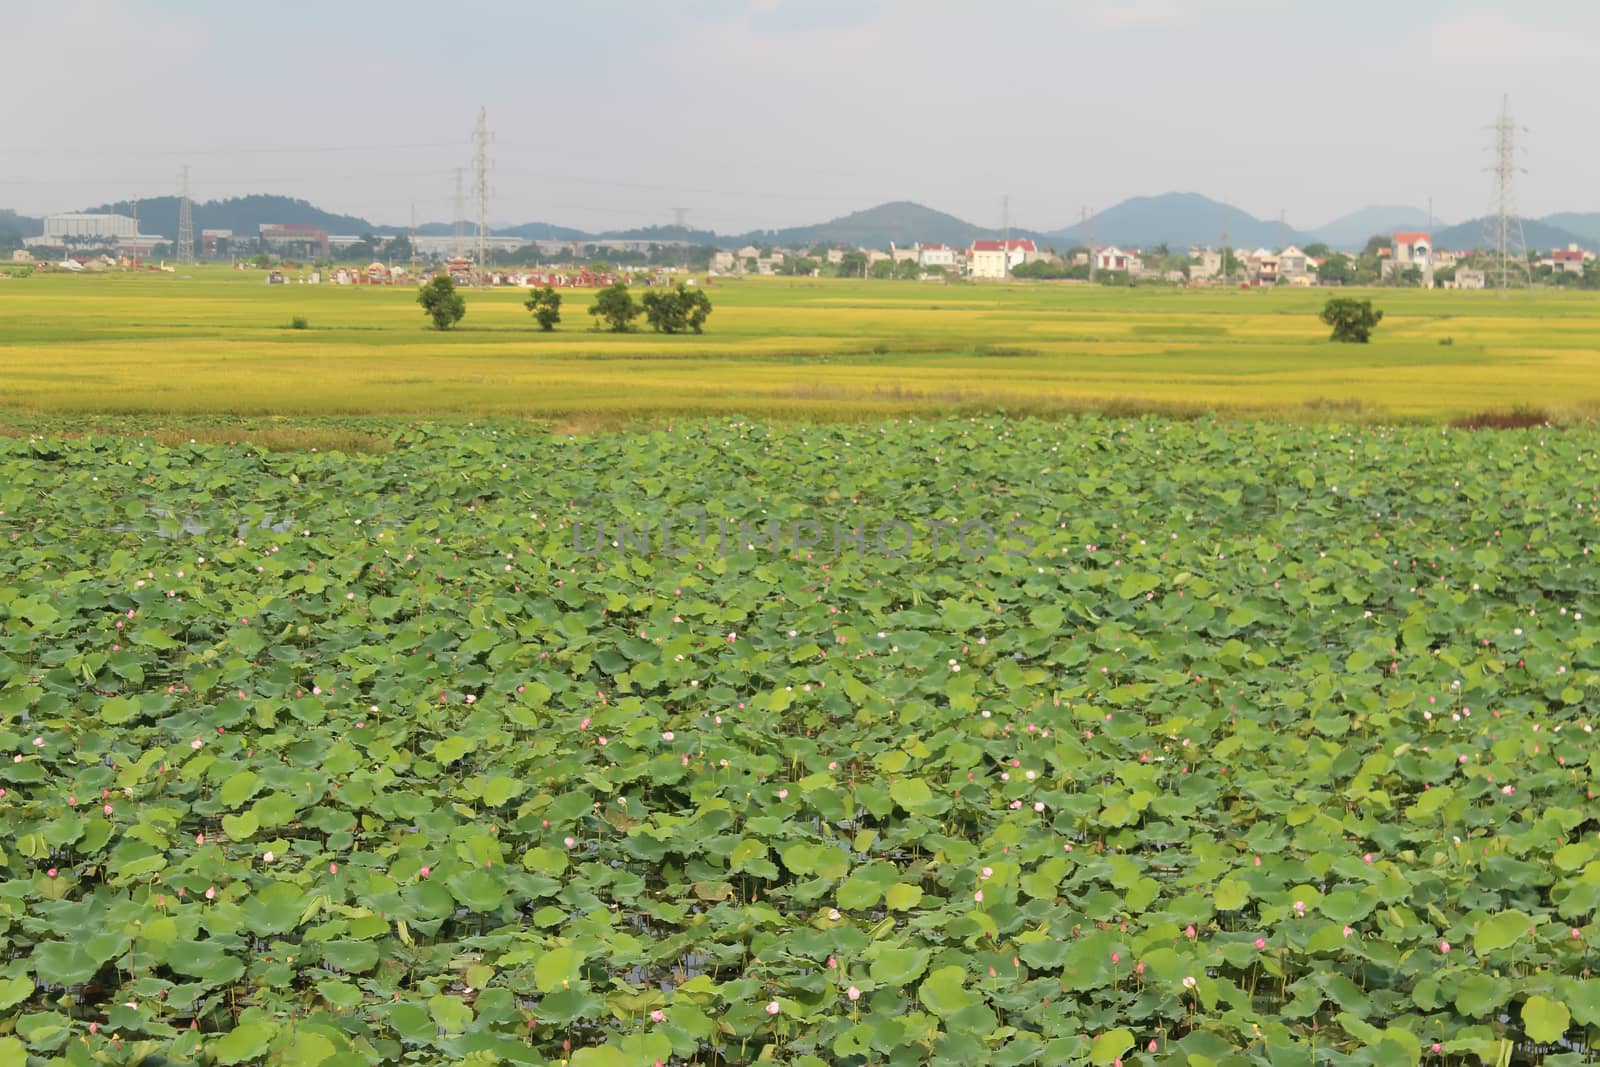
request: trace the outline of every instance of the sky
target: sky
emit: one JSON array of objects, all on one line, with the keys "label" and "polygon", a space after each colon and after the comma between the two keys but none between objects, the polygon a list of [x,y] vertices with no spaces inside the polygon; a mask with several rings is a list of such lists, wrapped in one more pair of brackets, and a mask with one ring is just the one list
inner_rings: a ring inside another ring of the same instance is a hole
[{"label": "sky", "polygon": [[1525,216],[1600,209],[1600,138],[1595,138],[1585,72],[1600,53],[1600,5],[1591,0],[1341,0],[1337,4],[1264,0],[537,0],[215,3],[208,0],[5,0],[0,12],[7,104],[0,112],[0,207],[35,215],[176,192],[184,163],[197,201],[261,192],[294,196],[386,226],[452,219],[456,168],[465,168],[470,218],[476,216],[473,132],[480,106],[488,110],[490,218],[496,225],[540,221],[597,230],[672,223],[680,207],[689,225],[728,233],[814,223],[890,200],[913,200],[983,226],[1000,226],[1007,196],[1012,226],[1052,230],[1132,196],[1194,191],[1305,229],[1370,204],[1428,206],[1447,223],[1483,215],[1490,200],[1492,124],[1507,93],[1520,128],[1517,204]]}]

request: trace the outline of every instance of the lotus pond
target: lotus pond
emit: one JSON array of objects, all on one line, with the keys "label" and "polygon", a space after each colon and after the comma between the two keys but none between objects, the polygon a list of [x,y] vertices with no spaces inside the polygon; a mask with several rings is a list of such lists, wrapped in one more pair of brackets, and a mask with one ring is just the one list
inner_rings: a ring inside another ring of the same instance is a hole
[{"label": "lotus pond", "polygon": [[1600,819],[1595,701],[1600,690],[1600,432],[1592,426],[1495,434],[1094,418],[1057,423],[992,419],[816,427],[714,421],[568,440],[509,425],[401,428],[385,455],[287,453],[109,437],[0,442],[0,1062],[39,1064],[824,1064],[1355,1064],[1590,1063],[1600,1039]]}]

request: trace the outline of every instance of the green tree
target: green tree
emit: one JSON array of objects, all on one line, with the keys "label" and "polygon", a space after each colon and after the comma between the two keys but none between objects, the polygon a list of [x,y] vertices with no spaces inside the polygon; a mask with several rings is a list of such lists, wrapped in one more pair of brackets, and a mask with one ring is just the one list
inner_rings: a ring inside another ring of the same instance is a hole
[{"label": "green tree", "polygon": [[1356,300],[1352,298],[1329,298],[1320,316],[1321,321],[1333,328],[1331,341],[1350,343],[1367,343],[1373,330],[1382,319],[1384,312],[1373,310],[1370,300]]},{"label": "green tree", "polygon": [[541,289],[531,290],[524,306],[532,313],[541,330],[551,332],[560,320],[560,307],[563,297],[548,284]]},{"label": "green tree", "polygon": [[1341,253],[1329,254],[1318,270],[1318,278],[1321,283],[1327,285],[1349,285],[1355,280],[1355,267],[1350,257]]},{"label": "green tree", "polygon": [[892,261],[887,259],[883,259],[873,263],[870,269],[870,276],[875,279],[888,279],[892,277],[894,273],[894,265]]},{"label": "green tree", "polygon": [[894,265],[894,277],[901,280],[916,280],[920,278],[922,272],[919,264],[914,260],[901,260]]},{"label": "green tree", "polygon": [[599,293],[589,308],[589,314],[596,319],[594,329],[599,330],[603,327],[610,332],[628,332],[634,329],[634,321],[642,312],[640,306],[634,301],[626,284],[618,280]]},{"label": "green tree", "polygon": [[1303,250],[1309,258],[1318,259],[1324,259],[1330,257],[1331,253],[1331,249],[1326,243],[1320,242],[1315,242],[1306,246]]},{"label": "green tree", "polygon": [[837,268],[838,277],[866,277],[868,262],[866,254],[858,250],[851,250],[843,254]]},{"label": "green tree", "polygon": [[432,319],[436,329],[443,330],[450,328],[464,317],[466,311],[464,298],[456,289],[454,282],[447,274],[436,275],[432,280],[421,287],[417,301]]},{"label": "green tree", "polygon": [[644,313],[651,327],[658,332],[672,334],[688,329],[697,334],[702,332],[704,322],[712,310],[709,297],[701,290],[680,283],[671,290],[647,292],[642,299]]},{"label": "green tree", "polygon": [[1362,252],[1362,256],[1376,256],[1382,248],[1392,248],[1392,237],[1387,234],[1375,234],[1369,238]]}]

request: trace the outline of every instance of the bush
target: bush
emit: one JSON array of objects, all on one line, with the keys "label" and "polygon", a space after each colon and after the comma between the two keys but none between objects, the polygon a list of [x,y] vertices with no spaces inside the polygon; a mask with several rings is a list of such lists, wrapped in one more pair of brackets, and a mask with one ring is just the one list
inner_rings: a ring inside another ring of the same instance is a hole
[{"label": "bush", "polygon": [[1354,343],[1367,343],[1373,330],[1383,317],[1383,312],[1373,310],[1371,301],[1336,297],[1328,300],[1320,316],[1321,321],[1333,328],[1330,340],[1335,342]]},{"label": "bush", "polygon": [[290,328],[294,330],[306,330],[310,329],[309,320],[303,316],[296,316],[291,319]]}]

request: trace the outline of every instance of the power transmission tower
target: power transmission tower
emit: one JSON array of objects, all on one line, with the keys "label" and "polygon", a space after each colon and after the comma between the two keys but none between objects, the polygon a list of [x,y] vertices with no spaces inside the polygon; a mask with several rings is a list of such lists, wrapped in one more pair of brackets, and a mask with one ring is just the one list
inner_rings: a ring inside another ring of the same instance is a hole
[{"label": "power transmission tower", "polygon": [[687,208],[676,206],[673,210],[675,222],[675,228],[678,234],[680,254],[679,258],[682,269],[687,270],[688,234],[686,226]]},{"label": "power transmission tower", "polygon": [[1010,278],[1010,246],[1009,193],[1002,198],[1002,278]]},{"label": "power transmission tower", "polygon": [[1219,265],[1222,275],[1224,286],[1230,283],[1231,276],[1231,269],[1230,259],[1233,258],[1228,244],[1229,240],[1228,230],[1229,222],[1229,210],[1224,206],[1222,236],[1222,246],[1220,250],[1220,261]]},{"label": "power transmission tower", "polygon": [[465,208],[463,178],[464,169],[458,167],[455,171],[455,185],[453,227],[453,256],[459,259],[465,254],[465,248],[464,229],[465,225]]},{"label": "power transmission tower", "polygon": [[1492,273],[1498,273],[1498,288],[1504,291],[1514,284],[1530,284],[1523,224],[1516,208],[1514,182],[1516,171],[1516,124],[1511,116],[1508,94],[1503,100],[1502,112],[1493,126],[1495,133],[1495,163],[1491,169],[1495,176],[1489,212],[1485,222],[1485,242],[1493,253]]},{"label": "power transmission tower", "polygon": [[181,192],[177,251],[177,260],[182,263],[192,263],[194,259],[194,249],[192,207],[189,189],[189,168],[187,164],[181,169]]},{"label": "power transmission tower", "polygon": [[476,132],[478,203],[477,259],[479,287],[486,287],[489,282],[487,254],[489,199],[488,166],[488,146],[489,138],[485,107],[480,107]]},{"label": "power transmission tower", "polygon": [[1097,251],[1095,244],[1094,217],[1090,215],[1086,205],[1082,209],[1082,220],[1087,225],[1088,239],[1088,280],[1091,285],[1095,283],[1097,274]]},{"label": "power transmission tower", "polygon": [[136,196],[131,202],[134,234],[132,254],[133,262],[133,269],[137,270],[139,266],[139,222],[138,210],[139,202]]},{"label": "power transmission tower", "polygon": [[1277,251],[1281,253],[1287,246],[1286,233],[1286,213],[1284,209],[1280,209],[1280,216],[1278,222],[1278,247]]}]

